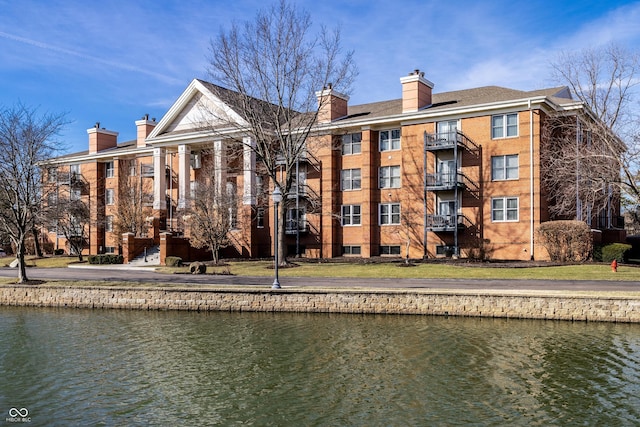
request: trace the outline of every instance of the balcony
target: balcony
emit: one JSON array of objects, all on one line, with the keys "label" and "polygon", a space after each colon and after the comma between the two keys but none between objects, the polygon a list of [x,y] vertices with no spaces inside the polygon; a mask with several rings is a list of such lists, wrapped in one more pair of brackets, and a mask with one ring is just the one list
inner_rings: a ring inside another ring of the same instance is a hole
[{"label": "balcony", "polygon": [[612,229],[624,229],[625,227],[624,220],[624,216],[612,216],[600,215],[596,217],[595,224],[592,224],[592,228],[594,226],[601,230]]},{"label": "balcony", "polygon": [[149,164],[142,164],[141,167],[141,176],[144,177],[154,177],[154,166]]},{"label": "balcony", "polygon": [[294,235],[298,233],[306,233],[310,230],[306,219],[301,218],[298,222],[294,219],[290,220],[286,220],[285,227],[285,233],[288,235]]},{"label": "balcony", "polygon": [[463,147],[469,149],[476,149],[479,147],[474,143],[461,132],[457,130],[452,131],[435,133],[425,133],[425,150],[429,151],[448,150],[452,149],[456,146]]},{"label": "balcony", "polygon": [[439,232],[447,232],[454,231],[457,229],[465,228],[463,223],[464,217],[460,215],[437,215],[431,214],[427,215],[426,222],[426,227],[428,231]]},{"label": "balcony", "polygon": [[447,173],[442,173],[426,174],[426,191],[439,191],[452,190],[456,188],[462,188],[465,186],[464,181],[464,174],[457,172],[451,172]]}]

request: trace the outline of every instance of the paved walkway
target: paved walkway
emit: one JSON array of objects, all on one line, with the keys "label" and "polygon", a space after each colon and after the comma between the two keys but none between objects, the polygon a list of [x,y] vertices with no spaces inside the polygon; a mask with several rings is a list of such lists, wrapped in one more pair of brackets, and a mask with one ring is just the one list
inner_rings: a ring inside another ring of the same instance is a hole
[{"label": "paved walkway", "polygon": [[[354,288],[403,289],[442,289],[474,291],[541,291],[551,293],[560,291],[601,292],[620,292],[640,294],[640,276],[638,281],[562,280],[508,280],[486,279],[393,279],[371,278],[364,279],[338,278],[280,277],[281,287]],[[109,265],[111,266],[87,266],[71,268],[29,268],[26,275],[33,280],[103,280],[194,285],[210,285],[261,286],[270,287],[274,277],[174,274],[157,273],[153,268]],[[7,268],[0,268],[0,277],[16,277],[17,273],[15,269]]]}]

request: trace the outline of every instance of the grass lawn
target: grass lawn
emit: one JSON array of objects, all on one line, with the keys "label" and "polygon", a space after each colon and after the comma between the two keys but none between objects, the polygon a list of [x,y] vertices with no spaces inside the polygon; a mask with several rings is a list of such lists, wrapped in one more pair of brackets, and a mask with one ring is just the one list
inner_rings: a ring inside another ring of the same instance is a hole
[{"label": "grass lawn", "polygon": [[[281,277],[344,277],[367,278],[430,278],[481,279],[537,279],[576,280],[609,280],[640,281],[640,268],[632,266],[620,266],[617,273],[612,273],[609,265],[597,264],[520,268],[498,267],[484,267],[435,263],[419,264],[413,267],[398,267],[399,263],[367,264],[339,263],[309,263],[305,262],[294,268],[282,268],[278,271]],[[231,262],[228,266],[218,267],[208,267],[207,272],[215,274],[224,274],[229,273],[241,276],[270,276],[274,274],[271,261],[245,261],[243,262]],[[166,272],[187,272],[188,268],[176,269],[161,269]]]},{"label": "grass lawn", "polygon": [[[67,267],[70,263],[74,263],[78,262],[78,258],[69,256],[49,256],[41,258],[33,256],[26,256],[25,258],[27,267],[57,268]],[[15,256],[0,257],[0,267],[5,266],[9,266],[10,263],[15,260]],[[85,261],[86,263],[86,256]]]},{"label": "grass lawn", "polygon": [[[626,281],[640,281],[640,268],[633,265],[620,265],[617,273],[612,273],[609,264],[593,264],[516,268],[497,265],[487,267],[474,264],[430,263],[418,264],[413,267],[399,267],[399,263],[373,263],[369,264],[349,263],[324,263],[300,262],[298,266],[293,268],[281,268],[278,273],[283,277],[336,277],[408,279],[415,278],[488,279],[595,280]],[[207,268],[207,274],[231,274],[241,276],[270,276],[274,274],[272,261],[238,261],[229,262],[227,266]],[[26,264],[31,268],[35,267],[48,268],[66,267],[71,263],[78,262],[77,257],[59,256],[40,258],[29,256]],[[169,274],[188,272],[188,267],[174,268],[162,267],[159,271]],[[0,258],[0,266],[10,264],[14,257]]]}]

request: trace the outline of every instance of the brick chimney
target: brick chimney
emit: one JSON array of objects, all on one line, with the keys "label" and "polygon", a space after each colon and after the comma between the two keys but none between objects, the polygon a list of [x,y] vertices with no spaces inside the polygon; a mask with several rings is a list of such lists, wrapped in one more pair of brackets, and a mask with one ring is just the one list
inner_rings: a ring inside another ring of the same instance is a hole
[{"label": "brick chimney", "polygon": [[137,147],[146,147],[146,139],[153,130],[157,124],[155,117],[149,120],[149,115],[145,114],[142,119],[135,122],[137,129]]},{"label": "brick chimney", "polygon": [[319,107],[318,116],[318,123],[329,123],[341,117],[345,117],[347,114],[347,110],[349,97],[334,90],[333,90],[331,82],[321,91],[316,92]]},{"label": "brick chimney", "polygon": [[117,140],[118,132],[110,131],[104,128],[100,128],[100,124],[98,121],[93,128],[87,129],[87,131],[89,138],[89,154],[93,154],[109,148],[115,148],[117,145]]},{"label": "brick chimney", "polygon": [[400,80],[402,84],[402,103],[403,113],[414,112],[432,104],[432,90],[435,85],[424,77],[424,73],[417,69],[407,76],[401,78]]}]

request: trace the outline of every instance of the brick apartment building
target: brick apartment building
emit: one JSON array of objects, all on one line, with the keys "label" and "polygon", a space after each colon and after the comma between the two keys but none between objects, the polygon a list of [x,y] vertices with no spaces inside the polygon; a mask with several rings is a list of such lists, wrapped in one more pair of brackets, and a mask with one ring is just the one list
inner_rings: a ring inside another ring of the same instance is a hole
[{"label": "brick apartment building", "polygon": [[[433,94],[434,85],[417,70],[400,79],[400,99],[349,106],[347,97],[329,88],[318,92],[317,97],[330,97],[318,114],[318,123],[298,163],[293,195],[284,200],[287,254],[321,258],[348,256],[408,256],[412,258],[451,256],[517,260],[547,259],[546,251],[535,241],[536,226],[553,219],[548,210],[549,197],[541,187],[540,152],[546,116],[559,113],[578,118],[585,110],[583,104],[572,99],[567,87],[522,91],[493,86]],[[122,239],[113,228],[118,201],[135,192],[141,201],[144,230],[138,238],[147,238],[145,245],[163,245],[163,256],[175,254],[195,259],[195,252],[185,252],[184,245],[189,236],[188,210],[198,176],[206,169],[234,196],[232,244],[223,254],[232,257],[267,257],[273,255],[273,208],[270,197],[272,187],[250,148],[253,140],[247,135],[241,144],[225,138],[223,132],[213,134],[200,126],[203,110],[209,107],[235,109],[235,105],[226,105],[210,83],[194,79],[160,121],[146,117],[136,121],[138,139],[118,144],[117,133],[97,126],[88,130],[88,151],[63,156],[48,161],[49,181],[89,205],[91,220],[86,226],[88,239],[84,254],[131,252],[132,236]],[[592,212],[596,215],[620,216],[619,198],[613,198],[606,212]],[[65,239],[50,228],[49,239],[64,249]],[[606,229],[616,222],[608,220]]]}]

